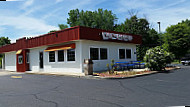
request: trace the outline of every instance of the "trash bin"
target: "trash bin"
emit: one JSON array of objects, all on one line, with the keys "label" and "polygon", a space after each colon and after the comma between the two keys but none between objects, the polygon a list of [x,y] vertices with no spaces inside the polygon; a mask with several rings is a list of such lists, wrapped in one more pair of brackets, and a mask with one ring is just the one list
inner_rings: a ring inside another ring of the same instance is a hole
[{"label": "trash bin", "polygon": [[84,71],[85,75],[93,75],[93,61],[90,59],[84,59]]}]

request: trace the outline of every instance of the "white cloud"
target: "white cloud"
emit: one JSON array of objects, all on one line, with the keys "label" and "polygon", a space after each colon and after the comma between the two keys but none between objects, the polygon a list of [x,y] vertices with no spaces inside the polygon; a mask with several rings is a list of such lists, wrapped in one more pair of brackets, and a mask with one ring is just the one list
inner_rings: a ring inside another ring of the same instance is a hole
[{"label": "white cloud", "polygon": [[66,21],[68,14],[68,12],[73,9],[78,9],[76,8],[80,9],[91,10],[94,8],[96,8],[97,5],[101,3],[107,1],[105,0],[97,0],[99,1],[95,0],[80,0],[82,1],[74,0],[56,0],[62,2],[63,2],[64,5],[53,10],[47,14],[42,17],[42,19],[46,19],[52,16],[56,16],[54,15],[58,12],[65,12],[65,15],[60,17],[64,18]]},{"label": "white cloud", "polygon": [[27,2],[26,0],[22,6],[22,9],[25,9],[30,6],[34,3],[34,0],[27,0]]},{"label": "white cloud", "polygon": [[[153,23],[153,27],[154,25],[155,29],[159,29],[158,28],[157,22],[160,21],[161,23],[161,30],[164,32],[167,27],[173,24],[176,24],[182,20],[188,19],[190,12],[189,6],[183,6],[186,4],[187,0],[174,0],[176,1],[170,0],[163,1],[157,0],[121,0],[119,2],[119,7],[118,5],[117,12],[120,13],[124,13],[126,14],[130,9],[134,9],[138,11],[141,11],[137,14],[139,15],[140,12],[140,16],[142,16],[142,14],[146,14],[150,23]],[[163,5],[159,5],[159,3],[161,4]],[[162,2],[164,3],[161,3]]]},{"label": "white cloud", "polygon": [[24,30],[36,32],[47,32],[51,30],[58,29],[58,28],[54,26],[48,25],[42,20],[39,20],[31,17],[23,16],[19,16],[15,17],[13,16],[14,17],[8,16],[2,16],[1,15],[0,20],[2,20],[4,21],[0,23],[0,26],[11,26],[15,28],[20,30]]},{"label": "white cloud", "polygon": [[62,2],[64,0],[56,0],[56,3]]}]

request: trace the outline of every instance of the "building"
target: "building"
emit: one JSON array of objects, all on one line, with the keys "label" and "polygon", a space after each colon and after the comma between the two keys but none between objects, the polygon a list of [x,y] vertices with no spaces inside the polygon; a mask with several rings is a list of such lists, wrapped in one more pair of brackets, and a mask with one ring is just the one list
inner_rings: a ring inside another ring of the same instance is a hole
[{"label": "building", "polygon": [[66,29],[52,33],[50,33],[36,37],[30,38],[26,38],[26,37],[16,40],[16,43],[14,43],[0,47],[0,53],[3,53],[5,57],[3,59],[3,67],[5,70],[21,72],[30,71],[56,72],[79,73],[83,73],[84,63],[84,59],[92,59],[94,63],[93,68],[94,71],[106,70],[106,64],[111,62],[111,59],[114,59],[116,61],[133,61],[137,60],[136,55],[136,45],[141,44],[142,40],[142,36],[123,33],[113,31],[109,31],[98,29],[85,27],[77,26]]}]

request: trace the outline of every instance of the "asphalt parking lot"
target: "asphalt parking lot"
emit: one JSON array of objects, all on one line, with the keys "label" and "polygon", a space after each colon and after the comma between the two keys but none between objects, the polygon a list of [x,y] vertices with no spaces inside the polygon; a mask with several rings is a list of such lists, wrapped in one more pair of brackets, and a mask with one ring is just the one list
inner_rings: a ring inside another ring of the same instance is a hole
[{"label": "asphalt parking lot", "polygon": [[63,76],[43,75],[21,74],[8,74],[0,76],[0,107],[140,107],[156,107],[177,106],[181,106],[190,105],[190,66],[182,66],[182,68],[177,70],[172,71],[169,73],[159,73],[151,75],[133,78],[127,79],[114,79],[110,80],[102,79],[89,79],[73,77]]}]

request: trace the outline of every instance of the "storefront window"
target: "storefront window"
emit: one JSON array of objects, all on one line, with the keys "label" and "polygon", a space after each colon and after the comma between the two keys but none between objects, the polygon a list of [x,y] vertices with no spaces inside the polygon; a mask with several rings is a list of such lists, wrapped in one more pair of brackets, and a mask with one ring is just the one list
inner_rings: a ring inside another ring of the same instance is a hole
[{"label": "storefront window", "polygon": [[119,49],[119,59],[125,59],[125,49]]},{"label": "storefront window", "polygon": [[100,48],[100,59],[103,60],[107,59],[107,48]]},{"label": "storefront window", "polygon": [[55,51],[50,51],[49,54],[49,62],[55,62]]},{"label": "storefront window", "polygon": [[70,49],[68,50],[67,51],[67,61],[75,61],[75,49]]},{"label": "storefront window", "polygon": [[58,53],[58,62],[63,62],[64,60],[64,50],[59,50]]},{"label": "storefront window", "polygon": [[95,60],[99,60],[99,48],[90,48],[90,59]]},{"label": "storefront window", "polygon": [[22,64],[23,62],[23,57],[24,56],[20,55],[18,57],[18,64]]},{"label": "storefront window", "polygon": [[129,58],[130,60],[131,56],[131,49],[126,49],[126,58]]}]

